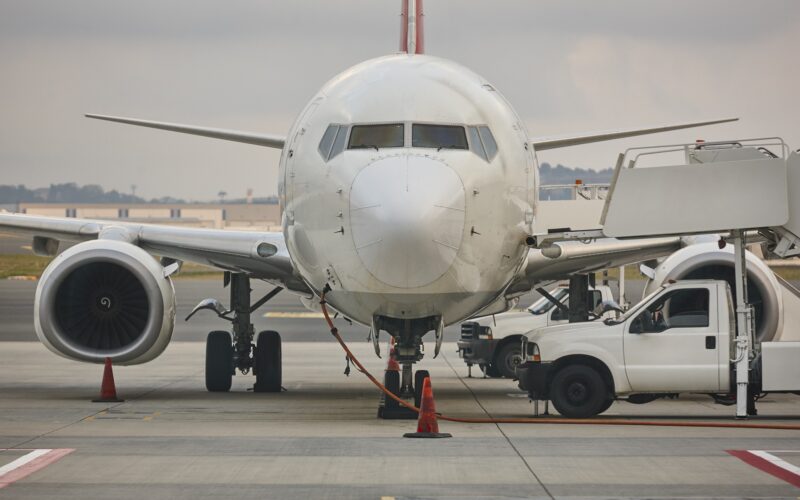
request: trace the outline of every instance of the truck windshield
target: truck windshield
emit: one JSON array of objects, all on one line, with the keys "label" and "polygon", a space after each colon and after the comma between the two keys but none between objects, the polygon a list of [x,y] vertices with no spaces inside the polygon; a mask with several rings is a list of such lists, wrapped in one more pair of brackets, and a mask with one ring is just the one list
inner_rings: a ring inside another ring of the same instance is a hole
[{"label": "truck windshield", "polygon": [[[539,315],[544,314],[551,310],[555,306],[547,297],[542,297],[542,298],[533,303],[528,309],[529,312],[534,315]],[[563,303],[563,298],[568,294],[568,290],[565,288],[559,288],[550,291],[550,294],[559,301]]]}]

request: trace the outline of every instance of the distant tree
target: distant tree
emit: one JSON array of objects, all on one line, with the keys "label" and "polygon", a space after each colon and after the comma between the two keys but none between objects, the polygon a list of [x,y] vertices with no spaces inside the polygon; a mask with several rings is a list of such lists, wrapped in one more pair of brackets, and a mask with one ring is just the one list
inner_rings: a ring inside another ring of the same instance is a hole
[{"label": "distant tree", "polygon": [[0,185],[0,203],[9,204],[25,202],[40,202],[44,201],[41,197],[37,196],[35,192],[26,188],[24,185]]}]

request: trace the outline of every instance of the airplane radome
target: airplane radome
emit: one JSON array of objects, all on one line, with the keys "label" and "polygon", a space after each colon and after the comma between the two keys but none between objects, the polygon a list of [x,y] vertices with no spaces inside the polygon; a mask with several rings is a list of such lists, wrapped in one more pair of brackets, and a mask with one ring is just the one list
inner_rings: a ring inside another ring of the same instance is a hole
[{"label": "airplane radome", "polygon": [[[275,294],[251,301],[249,279],[262,279],[299,296],[312,308],[326,289],[326,301],[344,316],[371,327],[376,350],[380,331],[396,339],[396,358],[403,366],[403,385],[411,387],[412,365],[423,357],[422,337],[435,337],[435,347],[428,352],[437,355],[445,326],[478,315],[502,312],[512,307],[518,296],[555,279],[674,254],[671,262],[681,262],[681,238],[618,241],[610,238],[579,245],[564,244],[559,251],[545,255],[525,244],[537,216],[537,151],[729,121],[702,121],[653,128],[544,139],[529,138],[524,125],[497,88],[476,73],[448,60],[424,54],[422,0],[403,0],[400,52],[350,67],[324,85],[302,111],[287,135],[243,132],[129,118],[89,115],[93,118],[281,149],[279,189],[283,232],[271,233],[182,228],[131,223],[0,214],[0,229],[32,235],[36,253],[56,255],[59,240],[80,242],[55,258],[38,282],[34,323],[38,337],[53,352],[74,360],[99,363],[108,357],[121,364],[145,363],[161,354],[172,336],[176,302],[170,276],[187,260],[223,269],[233,294],[229,308],[209,299],[197,306],[232,319],[232,332],[214,332],[207,337],[206,386],[211,391],[229,391],[232,372],[256,370],[256,391],[280,391],[281,383],[280,335],[263,331],[256,341],[249,314]],[[713,245],[708,247],[707,278],[715,278],[721,258]],[[764,284],[763,297],[775,295]]]}]

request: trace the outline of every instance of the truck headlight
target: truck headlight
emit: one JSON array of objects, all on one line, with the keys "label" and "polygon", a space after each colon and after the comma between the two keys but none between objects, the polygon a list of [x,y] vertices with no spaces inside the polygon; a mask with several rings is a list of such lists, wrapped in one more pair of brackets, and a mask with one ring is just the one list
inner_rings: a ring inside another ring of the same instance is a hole
[{"label": "truck headlight", "polygon": [[486,326],[480,326],[478,332],[478,339],[487,340],[492,340],[493,338],[492,331],[490,327]]},{"label": "truck headlight", "polygon": [[526,361],[531,362],[541,362],[541,357],[539,348],[537,344],[532,342],[525,342],[525,357]]}]

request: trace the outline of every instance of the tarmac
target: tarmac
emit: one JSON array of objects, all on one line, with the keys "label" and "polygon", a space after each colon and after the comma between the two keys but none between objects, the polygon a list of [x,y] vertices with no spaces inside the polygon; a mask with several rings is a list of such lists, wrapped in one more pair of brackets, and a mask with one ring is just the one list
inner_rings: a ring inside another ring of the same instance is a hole
[{"label": "tarmac", "polygon": [[[207,331],[226,327],[225,322],[204,311],[187,324],[181,320],[197,301],[210,296],[225,300],[228,292],[216,280],[176,280],[179,319],[173,341],[162,356],[147,365],[114,368],[120,403],[93,403],[99,392],[102,366],[76,363],[56,356],[36,341],[32,326],[32,303],[36,282],[0,280],[0,498],[84,499],[89,498],[323,498],[328,499],[455,498],[798,498],[800,481],[800,431],[739,429],[541,424],[462,424],[440,421],[441,431],[453,434],[453,439],[423,440],[403,439],[402,434],[416,430],[415,421],[377,420],[378,391],[358,371],[345,376],[346,359],[321,320],[289,294],[280,294],[255,316],[256,329],[277,329],[283,336],[284,392],[276,394],[251,393],[254,377],[237,375],[231,393],[207,393],[204,386],[204,339]],[[512,380],[467,377],[467,370],[450,341],[436,360],[429,354],[417,367],[430,370],[439,413],[465,417],[532,417],[533,406]],[[634,418],[674,422],[733,422],[734,408],[716,405],[708,397],[697,395],[639,405],[617,401],[602,417],[622,420]],[[759,415],[748,422],[800,424],[800,396],[771,394],[759,402]],[[356,355],[374,374],[381,374],[386,360],[377,359],[366,341],[367,328],[335,320]],[[730,453],[765,452],[793,474],[773,475]],[[270,289],[268,284],[254,283],[254,298]],[[446,330],[446,339],[456,339],[458,325]],[[522,298],[520,306],[527,306],[534,296]]]},{"label": "tarmac", "polygon": [[[800,489],[731,455],[727,450],[766,450],[795,467],[800,466],[800,431],[533,424],[459,424],[440,421],[441,431],[454,434],[452,439],[421,440],[403,439],[401,434],[415,430],[415,421],[386,421],[375,418],[379,394],[360,372],[344,376],[345,359],[340,347],[332,342],[285,342],[283,348],[285,393],[251,393],[252,376],[237,376],[231,393],[207,393],[203,381],[203,343],[175,341],[161,357],[146,365],[114,368],[118,393],[124,403],[91,403],[99,393],[102,366],[73,363],[32,342],[3,342],[0,346],[0,450],[0,469],[36,450],[51,450],[62,455],[5,487],[0,476],[0,498],[73,499],[98,498],[365,498],[570,498],[719,497],[797,498]],[[438,359],[425,358],[420,367],[430,370],[438,411],[451,415],[474,417],[531,417],[532,405],[510,380],[469,378],[453,344],[447,343]],[[675,421],[733,421],[733,408],[714,405],[708,397],[696,396],[637,405],[617,401],[605,415],[619,419],[631,417]],[[800,397],[777,395],[760,401],[758,423],[800,422]],[[385,367],[364,341],[352,345],[357,356],[376,374]]]}]

